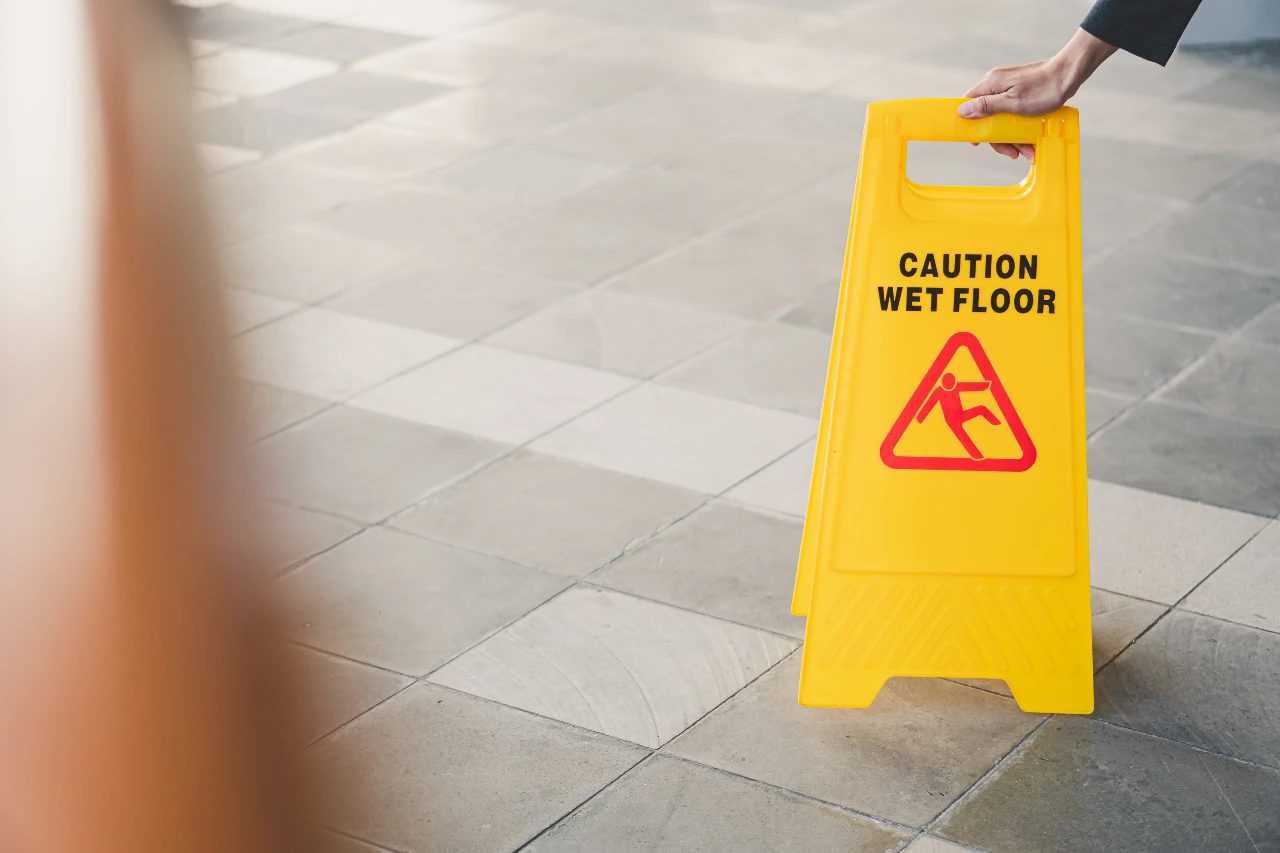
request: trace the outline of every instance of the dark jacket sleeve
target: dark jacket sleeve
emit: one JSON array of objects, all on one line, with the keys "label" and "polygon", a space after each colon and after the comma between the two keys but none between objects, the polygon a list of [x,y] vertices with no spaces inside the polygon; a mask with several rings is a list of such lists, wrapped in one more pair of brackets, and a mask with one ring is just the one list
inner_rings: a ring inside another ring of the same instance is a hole
[{"label": "dark jacket sleeve", "polygon": [[1163,65],[1168,61],[1197,8],[1202,0],[1097,0],[1081,26],[1087,32],[1107,43],[1141,58]]}]

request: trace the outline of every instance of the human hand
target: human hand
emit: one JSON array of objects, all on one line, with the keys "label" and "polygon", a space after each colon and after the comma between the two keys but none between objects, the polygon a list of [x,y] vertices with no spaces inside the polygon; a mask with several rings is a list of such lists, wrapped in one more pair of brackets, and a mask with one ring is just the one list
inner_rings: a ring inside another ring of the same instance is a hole
[{"label": "human hand", "polygon": [[[982,118],[999,113],[1010,113],[1026,116],[1042,115],[1060,108],[1116,49],[1116,48],[1079,29],[1065,47],[1051,58],[1023,65],[992,69],[963,96],[971,99],[959,105],[958,114],[965,118]],[[1034,163],[1035,150],[1032,144],[991,142],[993,150],[1013,159],[1022,156]]]}]

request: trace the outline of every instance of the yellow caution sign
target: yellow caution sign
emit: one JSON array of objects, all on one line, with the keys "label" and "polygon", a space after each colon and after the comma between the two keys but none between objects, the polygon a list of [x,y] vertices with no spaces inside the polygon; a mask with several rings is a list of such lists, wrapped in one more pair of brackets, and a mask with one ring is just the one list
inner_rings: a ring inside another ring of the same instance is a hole
[{"label": "yellow caution sign", "polygon": [[[956,116],[957,98],[876,102],[869,106],[793,609],[808,617],[799,698],[805,706],[867,707],[890,676],[1003,678],[1024,711],[1089,713],[1093,704],[1087,517],[1078,132],[1078,111],[1067,107],[1037,119],[1003,115],[972,121]],[[1001,187],[929,186],[908,180],[905,169],[908,140],[1034,143],[1036,160],[1022,184]]]}]

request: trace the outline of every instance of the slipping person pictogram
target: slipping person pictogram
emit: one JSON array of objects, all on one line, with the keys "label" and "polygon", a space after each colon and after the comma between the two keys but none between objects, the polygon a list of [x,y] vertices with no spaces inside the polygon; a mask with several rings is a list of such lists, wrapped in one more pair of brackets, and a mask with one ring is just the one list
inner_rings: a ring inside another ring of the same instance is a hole
[{"label": "slipping person pictogram", "polygon": [[935,406],[940,407],[945,422],[972,459],[980,460],[985,457],[966,432],[964,424],[975,418],[984,418],[992,425],[1000,425],[1001,421],[984,405],[968,409],[964,408],[961,398],[962,392],[975,392],[987,390],[991,385],[990,381],[974,382],[957,382],[954,375],[949,372],[943,375],[939,384],[916,416],[918,422],[923,423]]}]

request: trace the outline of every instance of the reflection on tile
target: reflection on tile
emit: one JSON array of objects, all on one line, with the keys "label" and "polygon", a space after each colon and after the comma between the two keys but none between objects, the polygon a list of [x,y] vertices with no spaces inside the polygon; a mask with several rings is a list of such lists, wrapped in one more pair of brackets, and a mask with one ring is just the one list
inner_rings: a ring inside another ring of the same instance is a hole
[{"label": "reflection on tile", "polygon": [[715,502],[666,530],[636,550],[629,552],[590,577],[593,583],[722,618],[802,638],[804,621],[789,612],[802,525],[799,521],[767,515],[725,502]]},{"label": "reflection on tile", "polygon": [[1062,716],[1049,722],[1027,745],[1001,767],[994,778],[970,794],[932,830],[937,834],[992,853],[1071,853],[1082,850],[1105,850],[1117,853],[1175,850],[1191,853],[1219,853],[1224,850],[1258,850],[1258,839],[1273,839],[1280,831],[1280,818],[1272,804],[1280,797],[1280,773],[1201,753],[1187,747],[1077,717]]},{"label": "reflection on tile", "polygon": [[1176,602],[1262,528],[1265,521],[1256,516],[1091,479],[1089,486],[1091,581],[1097,587],[1167,604]]},{"label": "reflection on tile", "polygon": [[[424,675],[554,595],[568,583],[565,579],[387,529],[371,528],[286,575],[282,584],[292,614],[284,629],[292,639],[319,649],[414,676]],[[466,607],[456,606],[462,599],[471,603]]]},{"label": "reflection on tile", "polygon": [[933,819],[995,764],[1043,718],[1019,711],[1011,700],[946,681],[910,678],[889,680],[871,708],[855,710],[804,708],[795,701],[801,657],[798,653],[747,688],[667,748],[672,753],[835,804],[916,827]]},{"label": "reflection on tile", "polygon": [[528,441],[628,388],[635,381],[617,375],[473,344],[356,398],[352,406],[514,444]]},{"label": "reflection on tile", "polygon": [[361,781],[361,785],[338,784],[326,813],[335,827],[408,853],[448,850],[452,853],[490,853],[495,850],[514,850],[639,761],[646,753],[638,747],[431,685],[414,685],[326,740],[309,753],[318,777]]},{"label": "reflection on tile", "polygon": [[741,321],[724,315],[709,313],[604,290],[592,290],[548,308],[490,337],[486,342],[499,347],[637,377],[650,376],[704,347],[738,327]]},{"label": "reflection on tile", "polygon": [[660,746],[790,652],[797,643],[744,627],[605,590],[579,587],[562,595],[432,674],[431,681],[651,747]]},{"label": "reflection on tile", "polygon": [[393,520],[395,527],[555,573],[583,576],[622,554],[624,549],[696,508],[704,500],[700,495],[652,482],[586,467],[523,451],[430,498],[414,510]]},{"label": "reflection on tile", "polygon": [[295,504],[315,508],[374,524],[416,501],[428,491],[502,454],[507,446],[478,438],[340,405],[259,445],[276,473],[275,494]]},{"label": "reflection on tile", "polygon": [[765,466],[816,433],[817,425],[814,419],[648,384],[618,398],[533,443],[533,449],[582,462],[716,495]]},{"label": "reflection on tile", "polygon": [[1095,686],[1098,718],[1233,757],[1280,768],[1280,635],[1175,610],[1164,618],[1101,672]]},{"label": "reflection on tile", "polygon": [[1272,522],[1230,559],[1191,594],[1183,606],[1189,610],[1280,633],[1280,584],[1277,580],[1277,568],[1280,564],[1280,523]]},{"label": "reflection on tile", "polygon": [[784,792],[659,753],[641,764],[524,850],[529,853],[600,853],[625,850],[658,853],[691,850],[713,853],[736,851],[802,849],[810,853],[884,853],[911,837],[906,832]]}]

